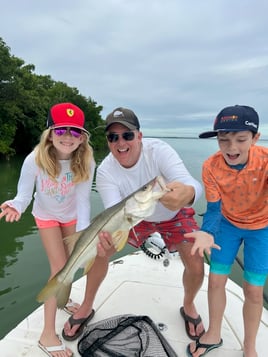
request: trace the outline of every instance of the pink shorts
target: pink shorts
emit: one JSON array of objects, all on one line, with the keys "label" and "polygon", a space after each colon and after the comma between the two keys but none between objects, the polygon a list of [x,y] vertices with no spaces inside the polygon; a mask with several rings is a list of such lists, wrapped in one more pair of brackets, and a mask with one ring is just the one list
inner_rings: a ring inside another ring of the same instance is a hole
[{"label": "pink shorts", "polygon": [[64,223],[54,220],[42,220],[35,217],[35,221],[38,228],[41,229],[55,227],[64,227],[74,225],[76,225],[77,221],[76,219],[68,222]]},{"label": "pink shorts", "polygon": [[155,232],[159,232],[161,235],[167,247],[170,251],[174,250],[176,245],[182,242],[192,242],[195,240],[192,238],[185,238],[183,234],[199,230],[197,223],[194,218],[195,212],[193,208],[182,208],[171,220],[159,222],[154,222],[142,221],[131,230],[128,239],[128,243],[137,248],[147,239],[149,235]]}]

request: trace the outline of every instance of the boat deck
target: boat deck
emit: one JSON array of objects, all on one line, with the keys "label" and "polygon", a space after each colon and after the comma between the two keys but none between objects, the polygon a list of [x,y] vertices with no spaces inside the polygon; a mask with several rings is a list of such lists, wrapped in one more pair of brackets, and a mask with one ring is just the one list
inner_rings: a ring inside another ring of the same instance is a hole
[{"label": "boat deck", "polygon": [[[108,275],[104,281],[97,295],[94,307],[96,311],[92,323],[117,315],[126,314],[148,315],[156,324],[161,323],[166,327],[163,334],[180,357],[186,357],[185,349],[190,340],[185,333],[184,322],[180,315],[179,310],[183,300],[182,274],[183,266],[179,257],[171,259],[169,266],[164,267],[163,261],[150,259],[143,252],[139,251],[110,263]],[[228,281],[227,288],[227,302],[222,329],[223,346],[208,353],[212,357],[242,357],[243,353],[241,349],[243,336],[242,304],[243,300],[242,289],[232,281]],[[44,353],[36,346],[41,332],[43,319],[43,306],[41,306],[30,315],[0,341],[1,357],[44,357]],[[206,277],[196,300],[197,309],[202,317],[205,327],[208,326],[207,281],[208,268],[206,265]],[[259,357],[266,357],[268,330],[268,311],[264,309],[257,342]],[[73,300],[80,302],[83,296],[85,283],[85,276],[74,283],[71,296]],[[60,335],[62,328],[69,315],[60,309],[57,314],[57,331]],[[74,352],[74,356],[80,356],[76,349],[77,342],[65,342]]]}]

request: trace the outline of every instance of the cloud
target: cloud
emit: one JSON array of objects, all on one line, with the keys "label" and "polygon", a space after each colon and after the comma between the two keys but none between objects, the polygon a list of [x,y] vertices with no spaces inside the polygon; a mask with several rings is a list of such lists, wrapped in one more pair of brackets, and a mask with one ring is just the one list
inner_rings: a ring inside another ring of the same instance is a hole
[{"label": "cloud", "polygon": [[236,104],[245,104],[253,106],[258,112],[263,123],[268,123],[266,98],[268,71],[268,26],[267,17],[268,3],[264,0],[253,2],[249,0],[206,0],[202,1],[194,0],[104,0],[100,1],[84,0],[71,1],[65,0],[38,2],[34,0],[18,1],[14,9],[14,2],[8,2],[1,8],[1,37],[11,49],[11,53],[36,66],[36,73],[50,75],[53,79],[65,82],[70,86],[75,87],[84,95],[93,99],[104,108],[102,113],[104,117],[117,106],[130,107],[140,118],[145,132],[150,134],[165,131],[178,134],[187,128],[197,132],[211,128],[215,116],[224,106]]}]

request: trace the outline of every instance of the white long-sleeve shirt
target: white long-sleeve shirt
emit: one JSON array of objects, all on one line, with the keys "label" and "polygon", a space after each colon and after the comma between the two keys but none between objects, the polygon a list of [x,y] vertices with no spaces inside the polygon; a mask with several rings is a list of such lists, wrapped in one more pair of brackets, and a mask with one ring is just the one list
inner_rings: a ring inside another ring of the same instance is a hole
[{"label": "white long-sleeve shirt", "polygon": [[[162,140],[156,139],[144,138],[142,141],[142,149],[140,157],[137,163],[132,168],[123,168],[111,153],[104,159],[97,169],[96,182],[97,189],[102,199],[105,209],[119,202],[158,175],[162,175],[166,182],[178,181],[184,184],[193,186],[195,191],[195,196],[193,205],[202,193],[202,187],[200,183],[194,179],[186,168],[181,158],[173,148]],[[154,214],[145,220],[152,222],[156,222],[169,220],[175,216],[178,211],[171,211],[165,207],[159,202],[156,207]]]},{"label": "white long-sleeve shirt", "polygon": [[55,181],[51,180],[47,174],[36,165],[34,150],[26,157],[22,166],[17,188],[17,195],[13,200],[9,200],[4,203],[14,208],[20,213],[24,212],[34,197],[32,212],[33,216],[43,220],[55,220],[64,223],[77,219],[76,231],[78,231],[87,227],[90,222],[90,195],[95,167],[95,163],[93,159],[90,167],[91,173],[90,178],[86,181],[76,184],[72,183],[72,173],[70,169],[70,160],[60,160],[61,168],[61,172]]}]

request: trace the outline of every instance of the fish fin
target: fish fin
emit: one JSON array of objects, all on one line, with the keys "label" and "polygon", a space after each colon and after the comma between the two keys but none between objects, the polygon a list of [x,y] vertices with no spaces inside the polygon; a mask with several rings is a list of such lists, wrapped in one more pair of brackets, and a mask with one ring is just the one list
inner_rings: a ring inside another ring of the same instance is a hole
[{"label": "fish fin", "polygon": [[125,231],[117,230],[119,231],[115,231],[112,235],[113,240],[115,249],[118,251],[122,250],[124,247],[128,239],[129,233],[129,231]]},{"label": "fish fin", "polygon": [[40,302],[44,302],[48,299],[53,296],[56,298],[57,302],[57,307],[60,308],[64,308],[64,307],[67,303],[70,295],[71,289],[71,284],[65,284],[58,282],[56,275],[55,277],[48,281],[48,282],[45,286],[39,293],[37,297],[37,301]]},{"label": "fish fin", "polygon": [[88,262],[84,268],[84,274],[83,272],[84,275],[88,273],[88,272],[91,268],[94,263],[95,259],[96,258],[92,259]]},{"label": "fish fin", "polygon": [[66,237],[64,237],[63,241],[67,248],[69,254],[71,254],[73,250],[76,243],[80,237],[83,231],[80,231]]}]

